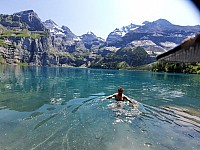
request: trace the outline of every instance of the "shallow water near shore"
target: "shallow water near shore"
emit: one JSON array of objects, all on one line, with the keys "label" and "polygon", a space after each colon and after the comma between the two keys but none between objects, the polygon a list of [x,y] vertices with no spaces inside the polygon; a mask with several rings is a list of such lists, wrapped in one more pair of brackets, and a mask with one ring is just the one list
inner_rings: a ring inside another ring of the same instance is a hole
[{"label": "shallow water near shore", "polygon": [[[130,150],[134,149],[147,150],[151,149],[156,150],[181,149],[179,150],[199,149],[200,145],[200,75],[184,74],[158,73],[138,71],[111,70],[51,67],[35,67],[3,66],[0,66],[0,150],[26,149],[39,150],[41,149],[56,150],[64,149],[69,150],[75,149],[96,150]],[[107,100],[101,100],[105,97],[116,92],[119,86],[124,87],[124,94],[135,100],[138,105],[138,109],[134,109],[132,105],[127,102],[117,104],[113,99]]]}]

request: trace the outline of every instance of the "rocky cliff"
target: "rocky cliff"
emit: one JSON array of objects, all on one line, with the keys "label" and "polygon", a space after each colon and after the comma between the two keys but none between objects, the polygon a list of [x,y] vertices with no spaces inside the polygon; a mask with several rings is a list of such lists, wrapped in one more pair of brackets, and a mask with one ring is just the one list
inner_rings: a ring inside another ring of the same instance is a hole
[{"label": "rocky cliff", "polygon": [[0,15],[0,25],[1,23],[0,30],[1,35],[0,38],[0,50],[1,60],[4,60],[4,62],[12,64],[15,63],[26,63],[36,65],[47,65],[48,63],[46,59],[45,61],[46,54],[48,50],[52,43],[51,41],[51,37],[49,32],[43,24],[40,19],[34,11],[30,10],[22,12],[13,14],[14,15]]},{"label": "rocky cliff", "polygon": [[[0,39],[0,60],[2,63],[17,64],[21,63],[25,64],[34,65],[60,65],[64,64],[69,65],[74,65],[74,58],[68,54],[67,49],[70,49],[70,45],[68,43],[66,47],[65,43],[62,43],[58,41],[64,37],[54,36],[51,32],[40,19],[36,13],[32,9],[27,11],[20,12],[12,15],[0,15],[0,34],[1,32]],[[68,35],[64,38],[67,42],[72,38],[70,34],[68,28],[63,26],[63,34]],[[72,36],[76,37],[75,35]]]}]

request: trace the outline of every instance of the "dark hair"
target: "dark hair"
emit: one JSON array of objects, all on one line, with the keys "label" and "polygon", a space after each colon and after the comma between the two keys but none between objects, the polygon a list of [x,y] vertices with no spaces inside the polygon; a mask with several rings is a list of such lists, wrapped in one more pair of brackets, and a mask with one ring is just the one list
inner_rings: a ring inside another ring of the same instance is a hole
[{"label": "dark hair", "polygon": [[123,92],[125,90],[121,87],[119,87],[118,90],[118,92]]}]

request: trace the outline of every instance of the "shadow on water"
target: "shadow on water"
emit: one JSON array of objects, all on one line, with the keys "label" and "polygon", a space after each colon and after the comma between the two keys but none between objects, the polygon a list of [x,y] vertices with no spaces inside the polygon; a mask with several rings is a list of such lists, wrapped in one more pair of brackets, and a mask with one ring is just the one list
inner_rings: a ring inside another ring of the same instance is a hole
[{"label": "shadow on water", "polygon": [[51,119],[55,117],[57,114],[54,114],[49,117],[43,120],[37,124],[34,128],[34,130],[43,125]]}]

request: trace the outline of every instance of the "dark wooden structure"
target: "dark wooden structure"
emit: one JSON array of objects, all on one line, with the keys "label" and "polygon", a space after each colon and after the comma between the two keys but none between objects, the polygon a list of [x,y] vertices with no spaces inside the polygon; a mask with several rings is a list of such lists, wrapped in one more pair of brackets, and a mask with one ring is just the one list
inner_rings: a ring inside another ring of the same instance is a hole
[{"label": "dark wooden structure", "polygon": [[200,33],[194,37],[190,37],[186,39],[178,46],[173,49],[166,52],[162,54],[157,56],[157,60],[159,61],[172,62],[176,62],[193,63],[200,62]]}]

